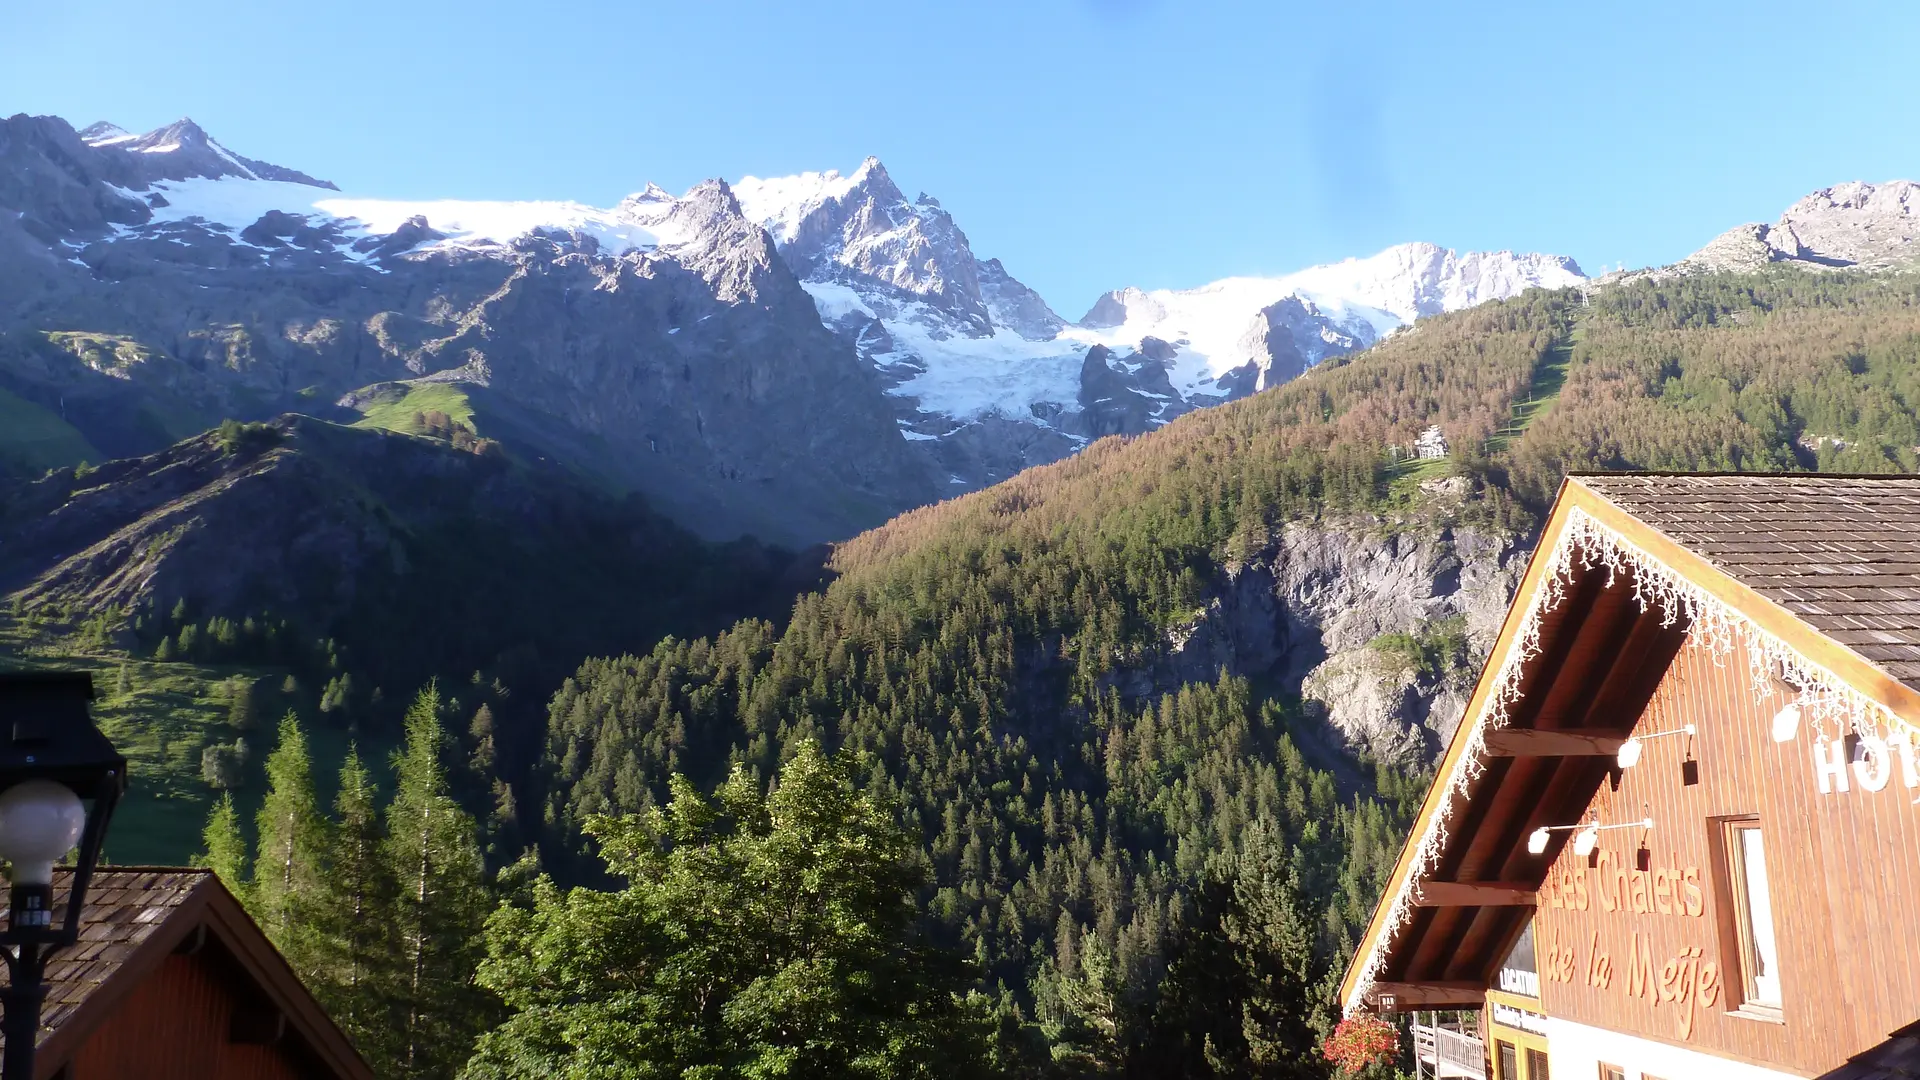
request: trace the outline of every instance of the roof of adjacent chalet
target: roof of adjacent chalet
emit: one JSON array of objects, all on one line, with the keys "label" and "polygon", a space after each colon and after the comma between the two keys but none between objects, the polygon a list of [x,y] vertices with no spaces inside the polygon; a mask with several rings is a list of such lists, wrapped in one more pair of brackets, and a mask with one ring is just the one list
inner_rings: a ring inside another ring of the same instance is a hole
[{"label": "roof of adjacent chalet", "polygon": [[1912,1080],[1920,1077],[1920,1021],[1895,1032],[1884,1042],[1850,1059],[1847,1063],[1823,1075],[1819,1080]]},{"label": "roof of adjacent chalet", "polygon": [[98,871],[90,886],[76,946],[56,952],[47,967],[48,991],[42,1014],[43,1034],[61,1028],[105,983],[114,978],[141,946],[213,876],[205,870],[157,869],[150,871]]},{"label": "roof of adjacent chalet", "polygon": [[[52,955],[46,973],[47,989],[38,1044],[41,1061],[69,1059],[141,979],[153,973],[170,955],[215,939],[245,975],[251,994],[285,1014],[288,1032],[330,1077],[372,1077],[365,1064],[257,926],[210,870],[172,867],[114,867],[95,871],[88,891],[77,943]],[[55,870],[55,898],[66,896],[68,871]],[[0,927],[6,924],[6,912],[0,908]]]},{"label": "roof of adjacent chalet", "polygon": [[1920,476],[1602,474],[1578,476],[1577,481],[1788,611],[1839,644],[1846,646],[1910,687],[1920,690]]},{"label": "roof of adjacent chalet", "polygon": [[[1569,833],[1556,833],[1542,856],[1525,852],[1526,835],[1539,824],[1573,820],[1608,776],[1612,760],[1593,751],[1541,750],[1550,743],[1618,744],[1620,717],[1639,716],[1688,637],[1691,608],[1681,612],[1654,602],[1671,583],[1639,579],[1643,572],[1691,582],[1702,602],[1716,604],[1816,664],[1903,722],[1920,726],[1920,478],[1816,475],[1614,474],[1568,477],[1465,713],[1341,988],[1342,1005],[1350,1009],[1392,984],[1400,1008],[1454,1007],[1476,1001],[1531,909],[1498,903],[1495,894],[1537,890]],[[1603,558],[1568,557],[1562,546],[1577,542],[1628,547]]]}]

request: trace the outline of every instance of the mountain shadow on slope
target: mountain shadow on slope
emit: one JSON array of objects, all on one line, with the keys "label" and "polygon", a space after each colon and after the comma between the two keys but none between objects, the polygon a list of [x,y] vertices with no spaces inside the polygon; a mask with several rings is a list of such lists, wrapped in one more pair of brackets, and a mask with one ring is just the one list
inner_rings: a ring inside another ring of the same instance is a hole
[{"label": "mountain shadow on slope", "polygon": [[291,413],[270,423],[228,424],[144,457],[115,460],[93,469],[63,469],[0,489],[0,586],[22,614],[51,619],[107,613],[125,647],[147,650],[168,620],[219,618],[285,625],[304,640],[327,641],[351,654],[351,667],[382,685],[407,688],[435,674],[509,670],[536,685],[550,685],[583,654],[647,646],[667,633],[700,633],[744,617],[776,615],[818,575],[788,552],[747,540],[718,545],[702,541],[657,514],[639,497],[610,498],[550,464],[517,462],[498,452],[462,452],[439,440],[341,426]]}]

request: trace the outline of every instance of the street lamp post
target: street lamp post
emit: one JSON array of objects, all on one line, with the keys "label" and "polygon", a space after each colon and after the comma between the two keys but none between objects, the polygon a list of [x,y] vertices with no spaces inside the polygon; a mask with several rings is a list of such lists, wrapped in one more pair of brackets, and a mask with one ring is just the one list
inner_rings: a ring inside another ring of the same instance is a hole
[{"label": "street lamp post", "polygon": [[[45,973],[51,955],[77,941],[86,894],[111,814],[125,786],[126,762],[92,722],[87,705],[95,693],[88,673],[30,673],[0,675],[0,858],[9,863],[9,920],[0,937],[0,956],[6,957],[10,984],[0,992],[0,1034],[4,1034],[4,1052],[0,1056],[0,1080],[33,1080],[34,1056],[46,988]],[[67,878],[67,894],[58,920],[53,885],[53,866],[78,844],[77,858]]]}]

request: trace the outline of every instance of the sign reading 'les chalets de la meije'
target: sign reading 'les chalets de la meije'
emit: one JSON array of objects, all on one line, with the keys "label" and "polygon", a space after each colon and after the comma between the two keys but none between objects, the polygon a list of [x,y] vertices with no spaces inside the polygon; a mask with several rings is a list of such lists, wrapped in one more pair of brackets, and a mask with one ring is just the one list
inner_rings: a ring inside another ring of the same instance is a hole
[{"label": "sign reading 'les chalets de la meije'", "polygon": [[[1626,955],[1618,957],[1603,944],[1601,930],[1593,929],[1584,951],[1555,931],[1542,954],[1541,977],[1551,983],[1578,984],[1643,1000],[1656,1010],[1671,1007],[1675,1032],[1683,1039],[1691,1038],[1699,1009],[1711,1009],[1720,999],[1720,971],[1716,962],[1706,959],[1704,946],[1684,946],[1675,956],[1657,957],[1649,934],[1634,929]],[[1595,910],[1635,917],[1676,919],[1700,928],[1703,940],[1707,935],[1702,872],[1695,865],[1656,865],[1640,871],[1627,853],[1601,849],[1593,866],[1571,862],[1556,868],[1539,894],[1539,908],[1578,911]]]}]

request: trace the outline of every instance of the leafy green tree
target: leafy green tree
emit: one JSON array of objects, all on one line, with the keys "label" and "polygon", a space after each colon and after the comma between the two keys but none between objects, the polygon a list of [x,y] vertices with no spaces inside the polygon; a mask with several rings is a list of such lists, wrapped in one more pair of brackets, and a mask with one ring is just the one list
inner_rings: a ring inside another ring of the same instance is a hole
[{"label": "leafy green tree", "polygon": [[246,768],[251,756],[250,746],[243,736],[230,743],[215,742],[204,747],[202,753],[202,779],[217,790],[228,791],[240,786],[244,782]]},{"label": "leafy green tree", "polygon": [[257,853],[252,893],[252,913],[292,967],[311,984],[321,976],[314,922],[320,892],[329,875],[323,864],[329,844],[327,824],[317,809],[306,737],[296,714],[289,710],[279,724],[277,747],[266,759],[267,790],[256,819]]},{"label": "leafy green tree", "polygon": [[448,1077],[466,1058],[485,1016],[486,997],[474,986],[474,972],[484,948],[482,933],[491,903],[473,819],[451,795],[443,756],[447,750],[442,701],[437,686],[431,683],[416,696],[405,717],[405,747],[395,758],[395,792],[387,811],[380,861],[395,887],[392,923],[398,940],[397,962],[387,973],[386,997],[394,1004],[397,1048],[394,1073],[404,1077]]},{"label": "leafy green tree", "polygon": [[545,877],[535,887],[530,907],[503,906],[490,920],[481,981],[513,1011],[505,1023],[483,1038],[464,1075],[470,1078],[781,1077],[927,1077],[971,1075],[982,1069],[993,1018],[985,998],[962,998],[967,981],[963,964],[915,934],[912,895],[925,879],[910,841],[879,798],[856,790],[847,759],[830,759],[813,741],[801,741],[768,797],[745,769],[736,769],[712,799],[703,798],[685,776],[673,777],[668,807],[625,817],[594,816],[588,824],[610,872],[628,882],[620,891],[561,890]]}]

